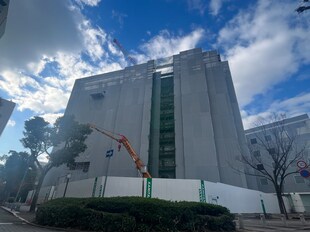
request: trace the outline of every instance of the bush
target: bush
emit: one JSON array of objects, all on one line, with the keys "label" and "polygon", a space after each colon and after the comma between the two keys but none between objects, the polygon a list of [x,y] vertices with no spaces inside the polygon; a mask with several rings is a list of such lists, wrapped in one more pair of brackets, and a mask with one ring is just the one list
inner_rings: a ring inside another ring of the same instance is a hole
[{"label": "bush", "polygon": [[114,197],[110,198],[64,198],[53,200],[42,205],[38,209],[36,215],[36,219],[39,224],[44,225],[66,228],[70,227],[84,230],[105,231],[200,231],[214,230],[219,231],[231,231],[235,230],[235,226],[233,222],[234,217],[227,208],[220,206],[205,203],[187,202],[174,202],[161,200],[136,197]]}]

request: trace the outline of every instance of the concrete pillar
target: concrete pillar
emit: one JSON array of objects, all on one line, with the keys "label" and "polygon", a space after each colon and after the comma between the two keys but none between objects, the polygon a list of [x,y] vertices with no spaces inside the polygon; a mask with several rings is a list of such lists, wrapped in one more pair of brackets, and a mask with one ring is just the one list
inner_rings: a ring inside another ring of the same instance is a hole
[{"label": "concrete pillar", "polygon": [[243,215],[242,214],[238,214],[239,230],[240,229],[244,229],[244,224]]},{"label": "concrete pillar", "polygon": [[263,226],[266,226],[267,225],[265,215],[264,214],[260,214],[260,219],[262,223]]},{"label": "concrete pillar", "polygon": [[279,215],[281,216],[281,220],[282,220],[284,226],[287,227],[287,222],[286,218],[284,214]]}]

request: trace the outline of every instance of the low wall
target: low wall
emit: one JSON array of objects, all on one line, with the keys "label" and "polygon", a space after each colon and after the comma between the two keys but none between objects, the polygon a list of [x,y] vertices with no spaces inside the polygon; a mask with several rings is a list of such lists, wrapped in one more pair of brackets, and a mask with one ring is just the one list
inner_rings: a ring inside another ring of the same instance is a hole
[{"label": "low wall", "polygon": [[[157,198],[175,201],[183,201],[206,202],[221,205],[227,207],[233,213],[263,213],[263,204],[267,213],[280,213],[276,197],[275,195],[219,183],[199,180],[179,179],[164,179],[154,178],[150,179],[121,177],[108,177],[105,189],[104,189],[105,177],[98,177],[82,180],[62,183],[57,186],[53,186],[42,188],[40,192],[39,203],[55,198],[66,197],[102,197],[123,196],[142,196],[152,198]],[[288,210],[289,212],[289,204],[287,204]]]}]

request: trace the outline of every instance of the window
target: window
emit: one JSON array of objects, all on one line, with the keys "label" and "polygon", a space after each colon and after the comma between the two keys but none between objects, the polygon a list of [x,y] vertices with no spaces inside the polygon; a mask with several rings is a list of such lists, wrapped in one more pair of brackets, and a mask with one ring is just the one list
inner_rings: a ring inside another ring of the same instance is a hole
[{"label": "window", "polygon": [[266,134],[265,139],[267,142],[270,141],[271,141],[271,135],[267,135]]},{"label": "window", "polygon": [[68,166],[70,170],[82,170],[84,172],[88,172],[90,164],[90,162],[76,162],[72,164],[69,164]]},{"label": "window", "polygon": [[294,178],[296,184],[301,184],[305,183],[304,177],[303,177],[299,175],[295,175]]},{"label": "window", "polygon": [[253,144],[257,144],[257,139],[256,138],[252,138],[251,140],[250,138],[250,143]]},{"label": "window", "polygon": [[257,170],[260,170],[258,171],[263,170],[264,170],[264,165],[260,163],[261,164],[257,164],[256,166]]},{"label": "window", "polygon": [[261,178],[260,180],[260,184],[263,185],[268,185],[268,181],[267,178]]},{"label": "window", "polygon": [[276,154],[276,149],[274,148],[269,148],[271,149],[267,149],[268,153],[271,155]]}]

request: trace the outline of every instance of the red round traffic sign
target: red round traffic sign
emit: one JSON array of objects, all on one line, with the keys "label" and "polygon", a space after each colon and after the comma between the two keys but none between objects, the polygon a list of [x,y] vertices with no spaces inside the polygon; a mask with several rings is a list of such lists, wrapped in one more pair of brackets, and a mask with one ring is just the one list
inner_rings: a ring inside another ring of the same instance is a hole
[{"label": "red round traffic sign", "polygon": [[301,160],[297,162],[297,166],[301,169],[307,168],[308,166],[306,162]]}]

